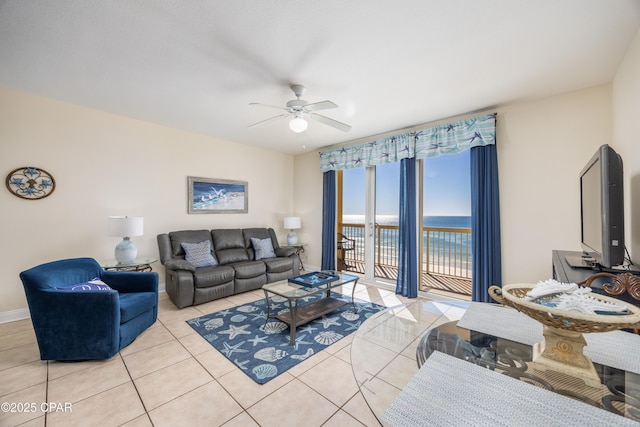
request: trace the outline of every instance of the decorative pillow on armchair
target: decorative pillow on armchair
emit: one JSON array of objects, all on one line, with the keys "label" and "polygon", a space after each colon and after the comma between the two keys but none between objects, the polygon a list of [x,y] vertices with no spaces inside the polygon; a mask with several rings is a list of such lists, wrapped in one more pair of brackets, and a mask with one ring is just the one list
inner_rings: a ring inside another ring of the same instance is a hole
[{"label": "decorative pillow on armchair", "polygon": [[183,242],[181,245],[185,252],[185,259],[192,264],[195,268],[218,265],[216,260],[211,253],[211,242],[208,240],[197,243],[189,243]]},{"label": "decorative pillow on armchair", "polygon": [[87,282],[81,283],[66,286],[56,287],[57,290],[72,291],[102,290],[111,290],[112,288],[102,281],[97,277]]},{"label": "decorative pillow on armchair", "polygon": [[259,260],[268,258],[272,258],[276,257],[271,239],[269,238],[261,239],[255,238],[251,238],[251,241],[254,248],[255,256],[255,260]]}]

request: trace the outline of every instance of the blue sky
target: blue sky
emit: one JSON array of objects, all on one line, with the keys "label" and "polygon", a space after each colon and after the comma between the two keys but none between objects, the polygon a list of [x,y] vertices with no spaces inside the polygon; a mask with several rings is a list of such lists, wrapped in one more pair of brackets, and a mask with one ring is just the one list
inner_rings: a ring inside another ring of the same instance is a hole
[{"label": "blue sky", "polygon": [[[424,159],[424,209],[425,215],[434,216],[470,216],[470,190],[469,149],[461,153],[445,155],[434,158]],[[376,167],[376,212],[380,215],[398,215],[399,162],[380,166]],[[364,214],[365,198],[365,168],[344,170],[344,181],[343,214],[347,215]]]}]

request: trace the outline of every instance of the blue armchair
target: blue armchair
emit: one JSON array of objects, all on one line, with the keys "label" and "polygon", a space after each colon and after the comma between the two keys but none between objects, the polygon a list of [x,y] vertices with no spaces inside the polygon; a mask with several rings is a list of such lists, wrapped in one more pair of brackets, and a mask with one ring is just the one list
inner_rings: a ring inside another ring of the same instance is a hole
[{"label": "blue armchair", "polygon": [[[93,258],[76,258],[45,263],[20,273],[26,296],[42,360],[80,360],[109,358],[125,347],[156,321],[158,309],[158,273],[125,272],[105,271]],[[69,286],[90,281],[97,277],[109,286],[112,290],[77,290],[61,289]]]}]

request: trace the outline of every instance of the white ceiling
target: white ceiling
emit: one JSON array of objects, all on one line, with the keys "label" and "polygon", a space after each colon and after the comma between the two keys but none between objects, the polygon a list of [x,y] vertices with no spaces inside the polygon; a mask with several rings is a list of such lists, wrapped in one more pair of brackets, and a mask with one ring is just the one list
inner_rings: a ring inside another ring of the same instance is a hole
[{"label": "white ceiling", "polygon": [[[156,123],[293,154],[525,99],[533,99],[610,82],[640,25],[640,0],[267,0],[58,0],[0,0],[0,85]],[[347,134],[313,121],[305,133],[294,134],[283,119],[250,129],[248,125],[281,113],[277,110],[248,106],[252,102],[281,105],[294,98],[288,84],[297,82],[307,87],[304,99],[314,102],[330,99],[341,107],[321,113],[354,127]]]}]

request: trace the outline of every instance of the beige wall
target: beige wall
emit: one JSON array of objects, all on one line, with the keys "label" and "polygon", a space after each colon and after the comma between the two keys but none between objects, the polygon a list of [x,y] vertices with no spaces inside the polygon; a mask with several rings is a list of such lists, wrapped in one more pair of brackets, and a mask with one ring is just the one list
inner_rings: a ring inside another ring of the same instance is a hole
[{"label": "beige wall", "polygon": [[611,85],[605,85],[548,98],[534,102],[521,103],[498,109],[497,130],[501,215],[503,283],[534,282],[552,277],[551,254],[552,249],[580,250],[580,216],[579,173],[601,144],[611,144]]},{"label": "beige wall", "polygon": [[[579,172],[600,145],[611,142],[611,85],[605,85],[532,102],[523,102],[497,109],[497,135],[501,207],[503,274],[504,283],[533,282],[551,277],[551,253],[552,249],[579,250]],[[314,243],[308,248],[309,264],[319,266],[321,258],[321,212],[322,176],[319,170],[319,154],[315,152],[295,157],[296,180],[295,193],[296,212],[307,211],[304,223],[305,240]]]},{"label": "beige wall", "polygon": [[[293,156],[287,155],[157,125],[36,96],[0,88],[0,170],[4,176],[14,169],[23,166],[41,167],[53,175],[57,185],[53,195],[37,201],[19,199],[5,190],[0,191],[0,235],[3,241],[0,247],[0,314],[27,308],[19,272],[40,263],[67,257],[87,256],[102,260],[113,258],[113,250],[120,239],[107,236],[107,217],[111,215],[138,215],[144,217],[144,235],[133,239],[141,256],[158,256],[156,237],[158,233],[181,229],[257,226],[272,226],[282,238],[287,234],[282,229],[282,218],[293,212]],[[249,214],[187,214],[187,176],[248,180]],[[153,268],[161,274],[160,281],[164,284],[163,269],[158,262]]]},{"label": "beige wall", "polygon": [[624,159],[625,189],[625,242],[634,262],[640,265],[640,134],[638,127],[640,116],[640,77],[640,30],[629,48],[614,80],[613,87],[613,146]]}]

